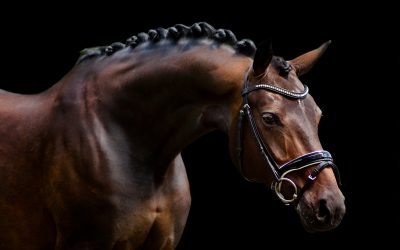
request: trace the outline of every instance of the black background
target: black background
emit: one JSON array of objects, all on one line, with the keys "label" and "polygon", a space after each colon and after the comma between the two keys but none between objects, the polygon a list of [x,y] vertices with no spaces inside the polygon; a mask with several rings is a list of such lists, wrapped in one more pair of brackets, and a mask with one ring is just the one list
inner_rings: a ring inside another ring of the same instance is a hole
[{"label": "black background", "polygon": [[332,39],[332,44],[324,56],[311,72],[300,79],[310,87],[310,92],[324,112],[320,127],[320,137],[323,147],[332,153],[342,175],[343,183],[342,189],[346,197],[347,213],[339,227],[331,232],[310,234],[305,232],[293,208],[282,205],[267,187],[247,182],[241,178],[229,159],[226,134],[214,132],[200,139],[186,149],[183,153],[190,181],[192,194],[192,207],[179,249],[224,248],[260,249],[270,247],[309,247],[320,246],[334,248],[343,246],[349,242],[359,244],[389,244],[394,241],[400,226],[398,186],[399,162],[399,117],[398,90],[399,52],[395,26],[395,16],[390,11],[390,6],[385,9],[374,6],[350,9],[346,6],[323,6],[314,11],[301,11],[296,7],[289,10],[287,5],[264,7],[249,3],[216,9],[207,3],[198,2],[177,7],[153,3],[140,7],[132,3],[128,5],[115,3],[99,4],[86,8],[77,5],[39,6],[19,6],[2,9],[1,21],[1,71],[0,88],[21,93],[36,93],[44,90],[55,83],[71,69],[82,48],[110,44],[115,41],[124,41],[131,35],[157,27],[168,27],[180,22],[187,25],[200,21],[207,21],[215,27],[232,29],[239,39],[249,38],[258,43],[268,37],[272,38],[275,54],[289,59],[315,48],[325,41]]}]

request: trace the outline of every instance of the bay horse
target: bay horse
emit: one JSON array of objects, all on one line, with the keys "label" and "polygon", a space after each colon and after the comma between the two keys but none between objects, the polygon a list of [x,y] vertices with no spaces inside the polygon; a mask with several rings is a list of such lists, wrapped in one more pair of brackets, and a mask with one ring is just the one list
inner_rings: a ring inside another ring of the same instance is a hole
[{"label": "bay horse", "polygon": [[229,147],[233,162],[246,179],[271,186],[280,200],[295,207],[306,230],[311,232],[329,230],[338,226],[345,212],[344,197],[339,188],[339,174],[330,154],[322,149],[317,133],[321,111],[298,77],[310,70],[327,47],[329,43],[289,61],[274,55],[269,42],[256,48],[251,40],[238,40],[230,30],[217,29],[206,23],[196,23],[189,27],[180,24],[166,29],[158,28],[129,38],[126,42],[83,50],[76,64],[60,81],[44,92],[32,96],[0,91],[0,249],[173,249],[177,246],[187,219],[191,202],[189,184],[180,151],[199,137],[216,129],[224,131],[229,137]]}]

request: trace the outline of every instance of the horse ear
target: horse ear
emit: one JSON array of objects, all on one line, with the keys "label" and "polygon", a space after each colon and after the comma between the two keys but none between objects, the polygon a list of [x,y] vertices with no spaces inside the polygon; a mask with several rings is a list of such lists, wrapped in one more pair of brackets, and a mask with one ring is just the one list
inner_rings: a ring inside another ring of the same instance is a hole
[{"label": "horse ear", "polygon": [[253,70],[256,76],[258,76],[264,73],[272,59],[273,53],[271,40],[268,40],[261,42],[257,48],[254,58],[253,65]]},{"label": "horse ear", "polygon": [[329,40],[321,45],[320,47],[309,52],[299,56],[292,60],[291,59],[289,63],[293,65],[298,76],[300,76],[308,72],[315,64],[318,60],[324,53],[326,49],[327,49],[331,42],[331,40]]}]

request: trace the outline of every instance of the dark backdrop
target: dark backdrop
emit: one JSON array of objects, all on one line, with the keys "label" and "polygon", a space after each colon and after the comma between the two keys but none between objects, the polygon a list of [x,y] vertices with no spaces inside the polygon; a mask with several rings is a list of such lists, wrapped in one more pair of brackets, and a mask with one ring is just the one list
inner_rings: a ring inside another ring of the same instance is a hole
[{"label": "dark backdrop", "polygon": [[[268,8],[242,5],[230,10],[209,8],[204,3],[193,3],[194,6],[183,6],[180,10],[157,5],[143,7],[133,6],[117,6],[111,3],[99,8],[83,9],[79,6],[45,6],[51,10],[31,11],[30,6],[24,6],[25,12],[19,7],[2,10],[11,13],[10,17],[1,16],[1,73],[0,88],[21,93],[35,93],[45,90],[65,75],[75,62],[82,48],[108,44],[117,41],[124,41],[128,37],[151,28],[166,27],[179,23],[190,25],[194,22],[207,21],[215,27],[232,29],[238,38],[251,38],[257,43],[268,37],[272,37],[275,53],[289,59],[315,48],[325,41],[331,39],[332,43],[324,56],[311,72],[300,79],[310,87],[310,91],[324,113],[320,129],[320,138],[324,148],[332,153],[344,179],[342,189],[346,197],[347,213],[341,225],[331,232],[311,234],[305,232],[293,208],[282,205],[267,187],[245,182],[233,166],[229,158],[226,135],[215,132],[201,138],[183,152],[192,190],[192,205],[186,228],[178,249],[225,248],[261,249],[267,246],[282,247],[295,246],[312,247],[318,245],[333,247],[344,246],[345,242],[390,244],[400,225],[398,183],[399,161],[397,157],[399,146],[398,98],[396,89],[399,82],[395,77],[399,64],[399,52],[395,38],[394,16],[382,9],[366,12],[328,6],[319,11],[301,12],[287,12],[286,6],[279,6],[282,11],[271,12]],[[377,12],[384,16],[377,21],[374,17]]]}]

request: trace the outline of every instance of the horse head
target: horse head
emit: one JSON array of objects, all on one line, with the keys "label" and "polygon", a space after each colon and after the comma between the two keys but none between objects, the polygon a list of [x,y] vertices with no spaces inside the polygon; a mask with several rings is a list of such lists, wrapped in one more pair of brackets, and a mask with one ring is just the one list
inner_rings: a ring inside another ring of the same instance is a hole
[{"label": "horse head", "polygon": [[266,184],[272,188],[284,203],[294,205],[306,230],[311,232],[330,230],[339,225],[345,212],[344,197],[339,188],[340,180],[339,173],[329,152],[323,150],[318,135],[318,127],[322,112],[308,92],[308,87],[301,82],[298,77],[310,70],[328,46],[330,42],[324,44],[318,48],[289,61],[285,61],[282,57],[274,56],[270,41],[258,47],[251,69],[245,81],[242,93],[243,100],[240,111],[232,127],[231,135],[238,139],[231,141],[231,151],[242,174],[247,180]]}]

